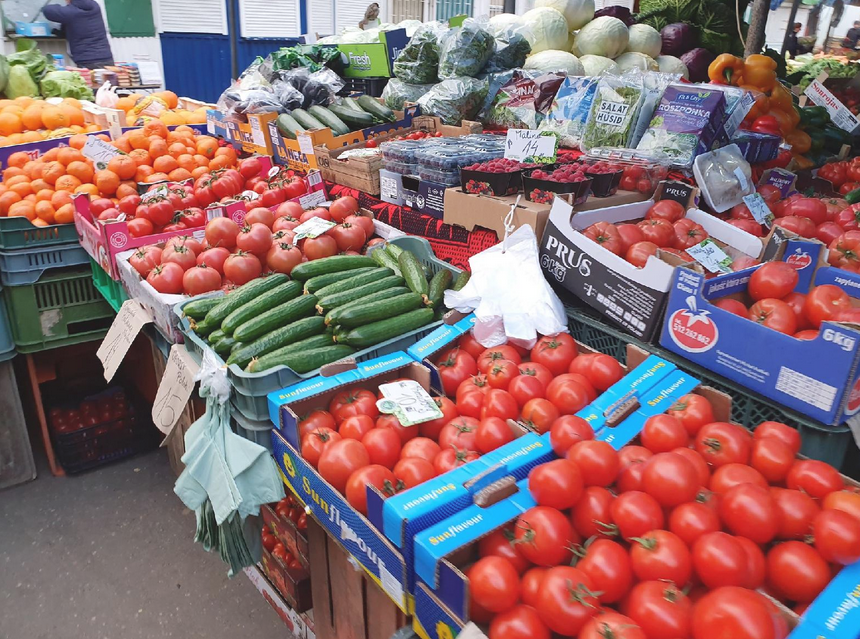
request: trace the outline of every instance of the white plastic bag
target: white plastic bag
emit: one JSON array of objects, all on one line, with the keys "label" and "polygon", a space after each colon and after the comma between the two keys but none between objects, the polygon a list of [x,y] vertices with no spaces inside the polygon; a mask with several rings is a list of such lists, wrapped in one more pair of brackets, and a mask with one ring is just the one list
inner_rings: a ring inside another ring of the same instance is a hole
[{"label": "white plastic bag", "polygon": [[119,98],[116,94],[116,88],[108,82],[106,82],[97,90],[95,102],[99,106],[109,108],[115,108],[118,102]]},{"label": "white plastic bag", "polygon": [[562,304],[545,279],[539,265],[537,241],[533,229],[524,224],[502,242],[470,258],[471,278],[461,291],[446,290],[445,305],[463,312],[475,312],[474,337],[487,348],[509,342],[527,348],[533,347],[540,335],[551,335],[568,331],[566,315]]}]

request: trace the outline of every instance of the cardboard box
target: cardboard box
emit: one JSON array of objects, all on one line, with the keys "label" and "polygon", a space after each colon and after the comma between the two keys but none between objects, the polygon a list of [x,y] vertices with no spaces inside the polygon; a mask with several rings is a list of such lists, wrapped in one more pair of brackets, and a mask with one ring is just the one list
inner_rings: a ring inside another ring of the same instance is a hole
[{"label": "cardboard box", "polygon": [[295,639],[315,639],[312,620],[312,610],[300,614],[293,609],[267,578],[259,566],[251,566],[244,569],[244,573],[285,624],[290,638]]},{"label": "cardboard box", "polygon": [[279,559],[263,548],[262,552],[261,565],[265,575],[283,597],[289,606],[299,613],[306,611],[312,607],[311,588],[311,578],[306,568],[290,568]]},{"label": "cardboard box", "polygon": [[[656,337],[661,326],[663,310],[675,267],[684,261],[676,256],[650,257],[644,268],[638,268],[587,238],[581,231],[599,221],[618,223],[641,220],[652,204],[652,200],[624,205],[578,212],[561,199],[555,198],[540,246],[541,266],[550,282],[568,291],[595,309],[611,323],[619,326],[641,339],[649,341]],[[763,245],[760,239],[698,209],[689,209],[686,217],[700,224],[712,238],[746,255],[757,258],[761,253]]]},{"label": "cardboard box", "polygon": [[374,43],[329,45],[336,47],[340,52],[345,65],[343,76],[349,78],[382,77],[389,77],[393,76],[392,63],[409,41],[405,29],[396,29],[379,33],[380,42]]},{"label": "cardboard box", "polygon": [[448,185],[420,179],[416,176],[403,175],[383,169],[379,171],[380,179],[380,199],[386,202],[412,208],[419,212],[441,220],[444,216],[444,207],[445,191],[450,187]]},{"label": "cardboard box", "polygon": [[246,122],[233,119],[225,119],[227,133],[226,138],[236,147],[248,153],[269,156],[273,155],[273,145],[272,140],[268,133],[268,123],[276,121],[277,113],[263,113],[261,114],[248,114]]},{"label": "cardboard box", "polygon": [[799,624],[790,635],[788,639],[856,639],[860,625],[860,562],[843,567],[809,606],[801,618]]},{"label": "cardboard box", "polygon": [[459,188],[447,188],[444,195],[444,209],[443,220],[446,224],[459,225],[470,231],[477,227],[481,227],[494,231],[501,240],[505,234],[505,219],[516,203],[511,224],[517,228],[522,225],[530,225],[539,242],[549,217],[550,205],[529,201],[519,195],[499,196],[465,193]]},{"label": "cardboard box", "polygon": [[209,135],[226,139],[228,139],[228,132],[226,124],[226,115],[215,108],[207,110],[206,119],[206,131]]},{"label": "cardboard box", "polygon": [[[724,296],[744,294],[755,267],[741,271],[706,280],[704,276],[686,268],[679,268],[673,276],[659,344],[696,364],[739,383],[747,388],[825,424],[857,423],[860,405],[860,327],[824,321],[817,339],[799,340],[733,314],[713,305],[712,301]],[[842,288],[853,297],[860,297],[860,275],[827,266],[817,266],[823,245],[814,242],[794,239],[786,241],[783,259],[798,268],[800,279],[795,290],[805,294],[812,285],[833,284]]]},{"label": "cardboard box", "polygon": [[309,556],[308,539],[304,533],[298,529],[292,520],[279,516],[272,505],[267,504],[261,507],[260,513],[264,526],[268,526],[274,536],[284,545],[286,549],[300,561],[305,568],[309,569]]},{"label": "cardboard box", "polygon": [[[477,122],[465,121],[459,126],[444,125],[437,117],[414,115],[410,129],[369,133],[370,129],[365,130],[366,136],[365,140],[337,148],[330,148],[326,145],[316,146],[314,150],[317,162],[326,180],[330,181],[374,195],[380,195],[380,181],[379,172],[383,165],[383,160],[380,153],[374,156],[349,158],[342,160],[338,159],[346,151],[358,148],[365,148],[366,139],[373,139],[380,143],[397,136],[413,131],[426,131],[434,133],[441,133],[441,137],[454,137],[482,132],[482,125]],[[416,115],[418,106],[407,106],[405,113],[415,110]]]}]

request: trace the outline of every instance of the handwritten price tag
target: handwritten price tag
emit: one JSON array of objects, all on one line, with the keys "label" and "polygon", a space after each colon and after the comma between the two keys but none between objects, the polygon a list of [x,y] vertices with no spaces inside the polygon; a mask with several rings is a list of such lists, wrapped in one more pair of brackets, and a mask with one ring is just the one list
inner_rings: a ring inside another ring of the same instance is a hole
[{"label": "handwritten price tag", "polygon": [[379,385],[379,389],[384,398],[376,403],[381,412],[395,415],[404,426],[411,426],[435,419],[441,418],[443,414],[427,391],[417,382],[413,380],[400,380],[392,383]]},{"label": "handwritten price tag", "polygon": [[297,139],[301,153],[307,156],[311,156],[315,154],[312,141],[310,136],[306,134],[298,134]]},{"label": "handwritten price tag", "polygon": [[717,244],[710,239],[707,239],[685,251],[708,270],[713,273],[722,273],[731,272],[731,268],[732,258],[725,253]]},{"label": "handwritten price tag", "polygon": [[93,161],[97,170],[105,170],[109,161],[116,156],[122,154],[118,149],[100,139],[93,136],[88,136],[84,146],[81,151],[83,155]]},{"label": "handwritten price tag", "polygon": [[758,193],[754,193],[743,197],[744,202],[757,222],[770,228],[773,224],[774,216],[767,205],[762,196]]},{"label": "handwritten price tag", "polygon": [[97,356],[103,364],[105,380],[110,382],[121,364],[131,345],[143,326],[153,320],[135,299],[125,301],[97,351]]},{"label": "handwritten price tag", "polygon": [[551,133],[525,129],[508,129],[504,158],[521,162],[552,163],[556,162],[557,145],[558,139]]},{"label": "handwritten price tag", "polygon": [[152,408],[153,424],[167,436],[176,424],[193,391],[195,382],[194,378],[200,366],[191,358],[184,345],[172,345],[168,358],[163,377],[158,389]]}]

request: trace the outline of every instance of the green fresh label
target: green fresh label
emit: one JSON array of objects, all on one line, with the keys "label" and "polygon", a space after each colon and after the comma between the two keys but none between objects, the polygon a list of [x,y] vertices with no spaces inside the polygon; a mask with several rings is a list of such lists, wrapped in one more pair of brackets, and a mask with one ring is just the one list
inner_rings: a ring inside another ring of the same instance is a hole
[{"label": "green fresh label", "polygon": [[390,76],[386,45],[379,43],[371,44],[358,44],[338,45],[338,49],[346,59],[345,77],[386,77]]}]

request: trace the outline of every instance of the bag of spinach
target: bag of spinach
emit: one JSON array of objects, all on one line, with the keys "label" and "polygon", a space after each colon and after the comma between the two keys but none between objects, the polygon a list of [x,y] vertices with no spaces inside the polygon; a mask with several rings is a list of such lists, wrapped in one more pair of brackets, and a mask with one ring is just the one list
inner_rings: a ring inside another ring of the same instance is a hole
[{"label": "bag of spinach", "polygon": [[394,110],[403,110],[406,102],[414,103],[432,88],[434,84],[408,84],[396,78],[391,78],[386,85],[382,92],[381,97],[385,105]]},{"label": "bag of spinach", "polygon": [[486,96],[489,82],[467,77],[447,79],[437,84],[417,101],[422,113],[439,117],[442,123],[449,125],[457,125],[463,120],[472,120],[477,114]]},{"label": "bag of spinach", "polygon": [[525,25],[511,24],[491,32],[495,39],[494,50],[483,71],[489,73],[522,67],[531,51],[531,45],[528,38],[530,31]]},{"label": "bag of spinach", "polygon": [[417,30],[393,63],[393,72],[396,77],[406,83],[414,84],[436,83],[439,78],[438,74],[440,50],[439,45],[439,40],[448,30],[447,26],[439,22],[432,22],[423,25]]},{"label": "bag of spinach", "polygon": [[583,133],[590,110],[597,89],[598,77],[567,77],[559,88],[554,99],[549,112],[538,128],[542,131],[550,131],[559,135],[561,147],[580,148]]},{"label": "bag of spinach", "polygon": [[493,54],[495,43],[494,37],[474,20],[466,19],[461,27],[451,29],[443,35],[440,41],[439,68],[438,73],[440,78],[445,79],[464,76],[473,77],[479,73]]},{"label": "bag of spinach", "polygon": [[585,127],[581,144],[582,150],[587,152],[591,149],[603,147],[627,147],[637,120],[643,97],[643,75],[640,70],[635,69],[618,76],[606,74],[599,79],[596,91]]}]

